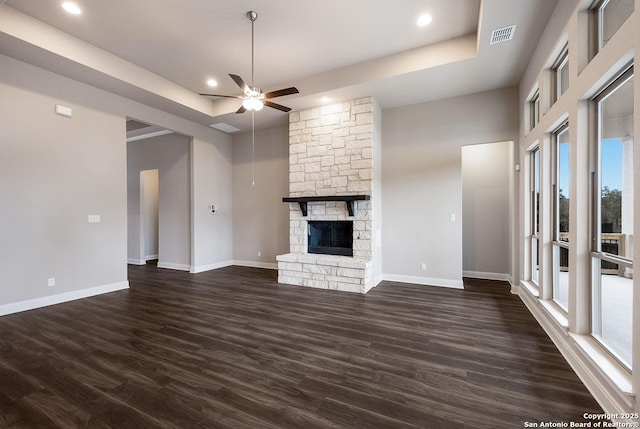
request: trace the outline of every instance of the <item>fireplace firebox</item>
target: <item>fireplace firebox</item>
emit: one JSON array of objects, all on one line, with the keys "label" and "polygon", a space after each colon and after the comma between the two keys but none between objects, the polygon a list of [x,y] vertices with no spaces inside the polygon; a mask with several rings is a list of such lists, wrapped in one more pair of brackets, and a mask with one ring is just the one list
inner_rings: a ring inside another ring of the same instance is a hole
[{"label": "fireplace firebox", "polygon": [[308,253],[348,256],[353,256],[353,221],[308,221]]}]

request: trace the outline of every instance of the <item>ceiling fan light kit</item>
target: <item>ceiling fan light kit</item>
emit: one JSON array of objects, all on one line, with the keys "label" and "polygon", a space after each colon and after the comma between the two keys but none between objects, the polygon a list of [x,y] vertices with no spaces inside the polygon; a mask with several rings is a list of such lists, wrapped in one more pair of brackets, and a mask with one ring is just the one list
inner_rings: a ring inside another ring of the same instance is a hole
[{"label": "ceiling fan light kit", "polygon": [[242,105],[245,110],[254,111],[258,111],[262,109],[264,105],[263,101],[257,97],[248,97],[250,98],[246,98],[242,101]]},{"label": "ceiling fan light kit", "polygon": [[243,79],[239,75],[229,74],[232,79],[243,91],[243,96],[238,96],[211,94],[199,94],[210,97],[237,98],[242,100],[242,105],[235,113],[243,113],[246,111],[251,111],[253,112],[261,110],[265,105],[272,108],[285,112],[289,112],[291,108],[269,101],[268,99],[299,93],[297,88],[291,87],[265,93],[258,87],[254,86],[253,82],[254,74],[254,23],[257,19],[258,15],[256,11],[249,11],[245,14],[251,22],[251,85],[247,85]]}]

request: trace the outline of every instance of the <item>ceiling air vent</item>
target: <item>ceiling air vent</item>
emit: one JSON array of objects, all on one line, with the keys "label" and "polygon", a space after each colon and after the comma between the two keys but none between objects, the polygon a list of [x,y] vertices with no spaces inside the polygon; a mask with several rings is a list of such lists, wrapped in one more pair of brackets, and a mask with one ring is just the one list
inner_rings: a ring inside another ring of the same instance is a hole
[{"label": "ceiling air vent", "polygon": [[490,41],[490,45],[505,42],[513,39],[515,31],[516,25],[511,26],[502,28],[494,30],[491,34]]},{"label": "ceiling air vent", "polygon": [[222,122],[218,122],[220,123],[213,124],[209,126],[213,128],[222,131],[226,133],[231,133],[236,132],[241,130],[231,125]]}]

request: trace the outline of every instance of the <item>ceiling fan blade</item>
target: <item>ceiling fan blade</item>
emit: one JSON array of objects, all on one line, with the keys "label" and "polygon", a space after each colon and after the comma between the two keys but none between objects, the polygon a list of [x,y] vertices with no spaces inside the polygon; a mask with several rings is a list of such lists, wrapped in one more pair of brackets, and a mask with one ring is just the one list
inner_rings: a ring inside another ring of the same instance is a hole
[{"label": "ceiling fan blade", "polygon": [[291,111],[291,108],[275,103],[268,101],[264,101],[264,105],[273,108],[280,110],[284,112],[288,112]]},{"label": "ceiling fan blade", "polygon": [[243,106],[241,106],[236,112],[236,114],[240,114],[245,112],[246,110],[247,109]]},{"label": "ceiling fan blade", "polygon": [[296,94],[300,92],[298,89],[294,87],[289,87],[291,88],[287,88],[275,91],[274,91],[269,92],[263,95],[267,99],[279,97],[292,94]]},{"label": "ceiling fan blade", "polygon": [[247,92],[249,88],[248,86],[240,76],[232,74],[229,74],[229,75],[234,81],[242,90],[243,92]]},{"label": "ceiling fan blade", "polygon": [[212,97],[216,97],[233,98],[243,98],[240,96],[234,96],[226,95],[214,94],[200,93],[199,95],[203,96]]}]

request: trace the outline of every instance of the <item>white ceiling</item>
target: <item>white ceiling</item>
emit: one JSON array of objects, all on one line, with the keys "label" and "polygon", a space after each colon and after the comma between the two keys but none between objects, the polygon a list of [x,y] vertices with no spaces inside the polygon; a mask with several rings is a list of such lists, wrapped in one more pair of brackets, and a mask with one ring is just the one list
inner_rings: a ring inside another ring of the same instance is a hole
[{"label": "white ceiling", "polygon": [[[517,84],[557,0],[272,0],[268,1],[242,0],[77,0],[84,13],[79,16],[68,15],[60,6],[61,1],[9,0],[0,8],[0,53],[14,57],[207,125],[222,121],[245,131],[251,125],[250,115],[235,115],[240,100],[228,99],[211,101],[196,94],[203,91],[239,96],[240,90],[227,74],[238,74],[251,83],[251,24],[245,15],[248,10],[257,10],[259,17],[255,24],[255,85],[267,91],[295,85],[301,93],[273,100],[298,110],[320,105],[323,95],[337,101],[372,95],[385,108],[417,103]],[[266,108],[256,114],[256,124],[263,127],[287,122],[287,114]],[[517,24],[514,41],[489,46],[491,30]],[[416,26],[417,16],[426,11],[433,16],[433,23],[423,28]],[[208,88],[204,82],[213,77],[220,83],[216,89]]]}]

